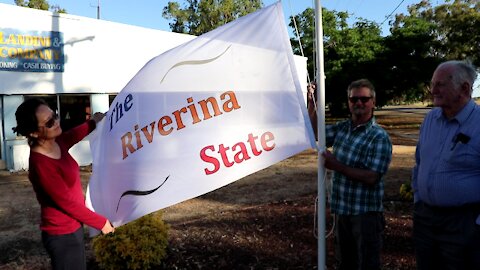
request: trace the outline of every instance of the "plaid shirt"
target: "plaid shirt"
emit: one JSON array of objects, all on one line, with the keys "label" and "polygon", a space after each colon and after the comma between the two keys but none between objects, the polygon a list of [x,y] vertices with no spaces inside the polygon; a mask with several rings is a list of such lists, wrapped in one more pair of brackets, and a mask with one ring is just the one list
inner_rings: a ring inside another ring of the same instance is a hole
[{"label": "plaid shirt", "polygon": [[332,189],[330,198],[331,212],[343,215],[356,215],[371,211],[381,212],[383,209],[384,182],[383,177],[387,170],[391,160],[392,154],[392,146],[388,135],[385,130],[376,124],[374,116],[370,121],[353,129],[351,120],[345,120],[326,127],[326,143],[327,147],[333,146],[333,153],[338,161],[348,166],[357,168],[366,169],[377,172],[381,177],[372,187],[356,181],[350,180],[345,176],[337,172],[333,173]]}]

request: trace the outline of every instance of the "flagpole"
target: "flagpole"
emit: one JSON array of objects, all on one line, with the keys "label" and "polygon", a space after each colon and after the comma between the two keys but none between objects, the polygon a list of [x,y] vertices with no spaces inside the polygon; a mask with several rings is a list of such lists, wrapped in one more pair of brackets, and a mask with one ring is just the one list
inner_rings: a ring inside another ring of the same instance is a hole
[{"label": "flagpole", "polygon": [[318,247],[317,251],[318,255],[318,269],[322,270],[326,268],[326,239],[325,235],[326,229],[326,224],[325,220],[326,216],[326,185],[325,176],[326,178],[323,155],[321,155],[325,148],[326,143],[325,138],[325,84],[324,65],[323,42],[322,11],[321,2],[320,0],[316,0],[315,5],[316,14],[315,18],[316,48],[316,64],[317,68],[316,73],[318,91],[317,92],[317,115],[318,153],[318,171],[317,180],[318,214],[317,212]]}]

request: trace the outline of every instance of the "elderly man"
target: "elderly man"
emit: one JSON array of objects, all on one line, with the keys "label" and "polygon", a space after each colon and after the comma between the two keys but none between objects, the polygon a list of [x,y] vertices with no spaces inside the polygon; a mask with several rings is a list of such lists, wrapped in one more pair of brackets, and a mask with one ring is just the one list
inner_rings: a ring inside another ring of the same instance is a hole
[{"label": "elderly man", "polygon": [[471,64],[461,61],[448,61],[439,65],[433,74],[430,91],[433,97],[433,103],[436,107],[429,112],[425,118],[420,130],[420,135],[416,151],[416,164],[413,170],[412,184],[414,191],[414,229],[413,233],[418,270],[434,269],[456,269],[460,270],[480,269],[480,129],[480,108],[471,98],[473,84],[477,75],[476,70]]}]

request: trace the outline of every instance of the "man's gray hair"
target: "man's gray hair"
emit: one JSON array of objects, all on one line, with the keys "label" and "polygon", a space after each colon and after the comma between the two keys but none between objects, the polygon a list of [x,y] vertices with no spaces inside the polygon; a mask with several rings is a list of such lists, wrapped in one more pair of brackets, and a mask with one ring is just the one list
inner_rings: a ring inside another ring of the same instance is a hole
[{"label": "man's gray hair", "polygon": [[462,83],[467,82],[471,85],[470,94],[473,92],[473,85],[476,80],[477,76],[477,70],[475,66],[469,61],[454,60],[450,60],[442,63],[436,68],[439,68],[443,66],[452,66],[455,68],[455,72],[453,73],[452,78],[453,82],[455,83],[457,87],[461,85]]}]

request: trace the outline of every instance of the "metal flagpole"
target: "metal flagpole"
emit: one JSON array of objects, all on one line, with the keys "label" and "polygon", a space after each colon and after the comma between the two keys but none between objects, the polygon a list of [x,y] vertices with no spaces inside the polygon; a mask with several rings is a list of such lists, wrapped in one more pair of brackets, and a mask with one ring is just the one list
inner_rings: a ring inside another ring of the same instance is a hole
[{"label": "metal flagpole", "polygon": [[318,211],[317,215],[318,237],[318,247],[317,251],[318,255],[318,269],[322,270],[326,268],[326,239],[325,235],[326,229],[326,185],[325,176],[326,178],[323,155],[321,155],[325,148],[326,143],[325,138],[325,84],[324,65],[323,42],[322,11],[321,2],[320,0],[316,0],[315,5],[315,11],[316,54],[316,64],[317,68],[316,73],[318,91],[317,92],[317,115],[318,153],[318,168],[317,183]]}]

